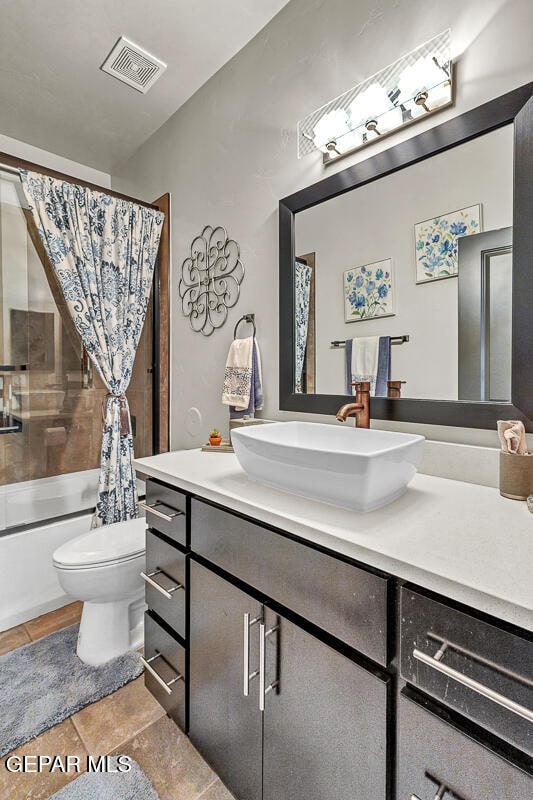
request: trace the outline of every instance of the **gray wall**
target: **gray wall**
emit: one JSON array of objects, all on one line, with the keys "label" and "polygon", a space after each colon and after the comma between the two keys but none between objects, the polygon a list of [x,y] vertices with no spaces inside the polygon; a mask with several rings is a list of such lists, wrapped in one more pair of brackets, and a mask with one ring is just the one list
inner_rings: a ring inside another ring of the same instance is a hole
[{"label": "gray wall", "polygon": [[[227,427],[227,410],[219,403],[225,359],[236,319],[244,312],[255,312],[263,362],[266,417],[288,418],[278,411],[278,344],[277,321],[278,291],[278,199],[324,176],[319,154],[296,159],[296,123],[306,114],[446,28],[451,26],[458,85],[456,106],[327,169],[338,170],[528,81],[533,78],[533,52],[530,39],[533,22],[532,0],[353,0],[293,0],[239,53],[188,101],[113,177],[114,187],[150,200],[169,190],[172,194],[173,264],[172,313],[172,448],[199,446],[212,426]],[[181,314],[177,292],[179,269],[192,239],[207,224],[223,224],[240,244],[247,272],[238,306],[232,310],[227,325],[208,339],[191,332],[187,321]],[[452,441],[496,444],[495,434],[434,426],[423,430],[434,438]],[[200,430],[188,423],[190,407],[198,407],[204,420]]]}]

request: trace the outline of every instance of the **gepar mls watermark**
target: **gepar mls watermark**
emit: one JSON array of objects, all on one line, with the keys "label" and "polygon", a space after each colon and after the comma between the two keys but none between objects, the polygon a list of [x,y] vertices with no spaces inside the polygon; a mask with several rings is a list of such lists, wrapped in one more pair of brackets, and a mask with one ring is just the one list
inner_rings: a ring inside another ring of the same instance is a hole
[{"label": "gepar mls watermark", "polygon": [[114,756],[88,756],[84,758],[73,755],[29,755],[23,756],[11,755],[5,760],[5,768],[11,773],[81,773],[85,772],[92,773],[124,773],[129,771],[132,766],[130,757],[124,755]]}]

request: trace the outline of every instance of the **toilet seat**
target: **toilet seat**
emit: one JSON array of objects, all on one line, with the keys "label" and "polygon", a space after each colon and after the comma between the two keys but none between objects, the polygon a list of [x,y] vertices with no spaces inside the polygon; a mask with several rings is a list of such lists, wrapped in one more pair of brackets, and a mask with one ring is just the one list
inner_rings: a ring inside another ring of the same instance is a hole
[{"label": "toilet seat", "polygon": [[53,562],[56,568],[78,570],[105,566],[130,561],[145,555],[145,535],[146,525],[144,517],[94,529],[71,540],[60,546],[54,553]]}]

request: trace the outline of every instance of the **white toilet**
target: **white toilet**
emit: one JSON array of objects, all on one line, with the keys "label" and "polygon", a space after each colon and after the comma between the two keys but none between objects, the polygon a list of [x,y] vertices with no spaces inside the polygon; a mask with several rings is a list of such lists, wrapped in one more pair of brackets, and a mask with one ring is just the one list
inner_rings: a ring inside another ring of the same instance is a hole
[{"label": "white toilet", "polygon": [[146,522],[144,517],[101,527],[76,537],[62,545],[54,552],[53,561],[61,585],[67,594],[84,602],[78,638],[77,655],[84,663],[95,666],[102,664],[130,650],[140,648],[143,642],[144,584],[140,574],[145,569],[145,538]]}]

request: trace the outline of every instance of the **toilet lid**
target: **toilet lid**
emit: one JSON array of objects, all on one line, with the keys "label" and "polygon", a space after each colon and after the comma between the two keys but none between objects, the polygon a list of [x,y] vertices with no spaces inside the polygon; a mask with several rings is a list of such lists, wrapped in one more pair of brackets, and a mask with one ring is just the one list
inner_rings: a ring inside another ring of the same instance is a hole
[{"label": "toilet lid", "polygon": [[144,517],[97,528],[74,538],[62,545],[54,552],[53,561],[59,566],[74,568],[84,566],[99,565],[130,559],[145,552],[145,538],[146,522]]}]

